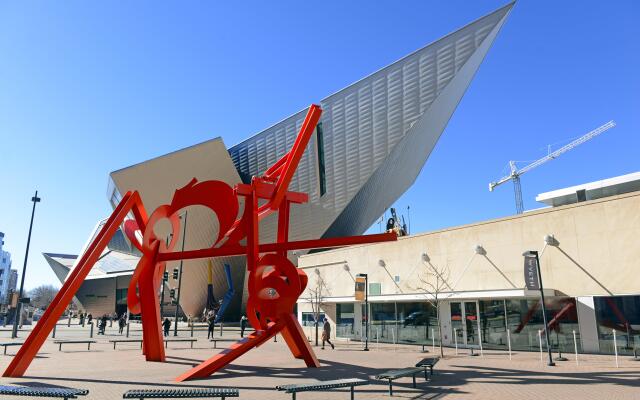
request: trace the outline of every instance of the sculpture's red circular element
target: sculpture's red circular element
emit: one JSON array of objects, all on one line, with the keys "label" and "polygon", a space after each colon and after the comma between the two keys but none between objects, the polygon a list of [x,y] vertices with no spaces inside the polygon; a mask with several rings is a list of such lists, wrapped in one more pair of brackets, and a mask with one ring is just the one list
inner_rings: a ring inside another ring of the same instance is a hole
[{"label": "sculpture's red circular element", "polygon": [[[135,221],[127,221],[124,226],[126,235],[137,248],[143,253],[143,257],[140,261],[130,281],[127,300],[128,306],[131,312],[140,313],[140,301],[136,288],[143,268],[154,268],[153,275],[153,284],[156,291],[159,289],[162,279],[165,263],[155,261],[157,253],[167,253],[172,252],[181,239],[182,232],[179,212],[188,206],[199,205],[209,208],[215,213],[219,224],[219,230],[218,235],[212,247],[216,246],[232,226],[237,216],[239,207],[237,199],[232,188],[224,182],[218,181],[206,181],[198,183],[195,178],[182,188],[175,191],[171,204],[160,205],[150,216],[144,231],[141,244],[135,234],[140,229]],[[154,226],[163,219],[168,219],[171,225],[172,235],[169,244],[157,237],[154,230]]]},{"label": "sculpture's red circular element", "polygon": [[277,254],[265,254],[259,260],[256,269],[251,274],[248,281],[249,295],[247,308],[252,324],[255,323],[263,329],[266,329],[268,321],[274,321],[286,314],[291,314],[298,298],[306,286],[306,274],[301,270],[295,267],[288,258]]}]

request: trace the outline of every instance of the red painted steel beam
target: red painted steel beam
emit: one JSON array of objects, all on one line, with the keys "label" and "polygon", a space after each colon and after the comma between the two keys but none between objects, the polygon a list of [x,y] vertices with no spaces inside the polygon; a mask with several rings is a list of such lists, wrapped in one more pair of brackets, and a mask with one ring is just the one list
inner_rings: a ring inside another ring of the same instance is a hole
[{"label": "red painted steel beam", "polygon": [[288,154],[287,160],[278,178],[276,185],[277,188],[270,202],[270,209],[277,210],[287,190],[291,180],[296,170],[301,158],[321,116],[322,110],[319,105],[311,105],[292,148]]},{"label": "red painted steel beam", "polygon": [[174,381],[179,382],[197,378],[204,378],[223,368],[230,363],[247,352],[263,343],[267,340],[275,335],[281,328],[282,323],[270,323],[269,327],[265,330],[255,331],[243,339],[242,339],[221,352],[206,360],[197,366],[177,377]]},{"label": "red painted steel beam", "polygon": [[[98,234],[85,251],[77,265],[70,274],[53,300],[27,338],[3,374],[4,377],[22,377],[59,319],[84,281],[93,266],[111,239],[130,211],[135,208],[140,208],[134,214],[140,216],[145,215],[138,192],[127,192]],[[146,220],[138,222],[144,224]]]},{"label": "red painted steel beam", "polygon": [[[394,232],[359,236],[295,241],[283,243],[275,243],[263,244],[258,246],[258,252],[263,253],[287,251],[316,248],[329,248],[353,245],[383,242],[396,241],[398,236]],[[157,258],[159,262],[165,261],[169,261],[216,257],[244,255],[247,251],[247,247],[240,245],[231,245],[218,248],[199,249],[181,252],[159,253]]]}]

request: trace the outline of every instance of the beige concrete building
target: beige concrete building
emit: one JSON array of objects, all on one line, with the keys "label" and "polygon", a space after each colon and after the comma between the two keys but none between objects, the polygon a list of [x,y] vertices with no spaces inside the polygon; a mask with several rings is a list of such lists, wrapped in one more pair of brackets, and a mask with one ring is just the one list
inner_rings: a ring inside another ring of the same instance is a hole
[{"label": "beige concrete building", "polygon": [[[519,215],[399,238],[396,242],[350,247],[302,256],[298,265],[307,271],[310,278],[309,288],[316,288],[321,280],[324,294],[321,308],[335,328],[336,336],[357,339],[364,337],[362,304],[354,302],[354,277],[361,273],[368,275],[370,311],[370,340],[429,343],[440,341],[435,310],[428,302],[434,298],[433,286],[438,286],[442,324],[442,342],[447,345],[464,347],[507,348],[510,340],[513,349],[539,349],[538,330],[543,329],[539,292],[525,290],[523,251],[538,250],[546,299],[551,345],[573,351],[573,330],[581,350],[589,352],[613,352],[613,329],[615,329],[618,351],[624,354],[640,344],[640,191],[618,194],[637,189],[640,173],[625,176],[571,188],[575,197],[571,199],[566,189],[537,196],[539,201],[566,204],[532,211]],[[306,294],[298,305],[299,318],[308,326],[313,318],[311,304]],[[594,199],[571,204],[579,199]]]}]

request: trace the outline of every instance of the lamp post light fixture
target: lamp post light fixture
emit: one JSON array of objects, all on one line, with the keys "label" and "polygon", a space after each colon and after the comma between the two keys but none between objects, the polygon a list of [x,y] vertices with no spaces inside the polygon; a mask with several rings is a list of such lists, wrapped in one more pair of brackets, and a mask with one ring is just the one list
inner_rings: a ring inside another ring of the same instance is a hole
[{"label": "lamp post light fixture", "polygon": [[548,358],[548,366],[555,366],[555,363],[553,362],[551,349],[550,344],[549,332],[546,314],[546,310],[542,279],[541,274],[541,269],[539,259],[539,255],[537,251],[527,251],[522,254],[526,258],[535,258],[537,272],[539,285],[540,294],[542,306],[543,321],[545,334],[545,339],[547,348]]},{"label": "lamp post light fixture", "polygon": [[475,255],[476,254],[483,256],[487,254],[487,253],[483,246],[479,244],[477,244],[474,248]]},{"label": "lamp post light fixture", "polygon": [[430,262],[430,258],[426,252],[423,252],[422,255],[422,259],[425,263],[429,263]]},{"label": "lamp post light fixture", "polygon": [[365,346],[363,351],[369,351],[368,345],[369,335],[369,319],[368,296],[368,274],[360,273],[355,276],[357,277],[365,279]]},{"label": "lamp post light fixture", "polygon": [[17,338],[18,324],[21,317],[22,304],[23,300],[24,285],[27,263],[28,257],[33,224],[36,204],[41,201],[36,190],[34,197],[33,196],[31,200],[33,203],[31,218],[25,255],[19,293],[18,303],[16,307],[16,313],[14,317],[14,322],[12,332],[12,338]]},{"label": "lamp post light fixture", "polygon": [[546,245],[547,245],[555,247],[559,246],[560,243],[559,242],[554,236],[555,235],[546,235],[544,239]]}]

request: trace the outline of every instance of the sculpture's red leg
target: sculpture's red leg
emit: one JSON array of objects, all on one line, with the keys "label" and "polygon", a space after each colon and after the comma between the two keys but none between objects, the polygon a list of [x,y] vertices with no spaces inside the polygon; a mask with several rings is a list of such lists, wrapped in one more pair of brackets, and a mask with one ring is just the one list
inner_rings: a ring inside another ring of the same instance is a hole
[{"label": "sculpture's red leg", "polygon": [[204,378],[224,367],[248,351],[262,344],[272,337],[281,329],[282,325],[274,323],[270,323],[266,330],[258,330],[219,353],[205,361],[199,365],[174,379],[178,382],[198,378]]},{"label": "sculpture's red leg", "polygon": [[[142,217],[146,216],[137,192],[127,192],[93,241],[87,248],[77,265],[70,274],[51,303],[3,374],[6,377],[19,377],[23,375],[33,359],[47,338],[49,334],[78,290],[91,269],[129,212],[136,207],[141,208],[136,214]],[[146,221],[139,221],[142,227]]]},{"label": "sculpture's red leg", "polygon": [[301,356],[295,358],[302,358],[308,367],[312,367],[316,368],[320,366],[320,364],[307,339],[304,334],[303,330],[294,314],[290,314],[282,317],[285,324],[284,329],[288,331],[288,333],[291,337],[291,340],[295,343],[295,347],[300,350]]},{"label": "sculpture's red leg", "polygon": [[154,284],[155,265],[155,261],[157,253],[157,243],[156,241],[154,256],[149,258],[146,254],[141,260],[141,264],[137,267],[142,269],[138,284],[143,332],[144,354],[147,361],[157,361],[164,362],[165,358],[159,304],[157,300],[157,288]]},{"label": "sculpture's red leg", "polygon": [[302,357],[302,350],[299,349],[295,341],[289,331],[288,328],[285,327],[280,333],[282,337],[292,353],[294,357],[294,358],[301,359]]}]

